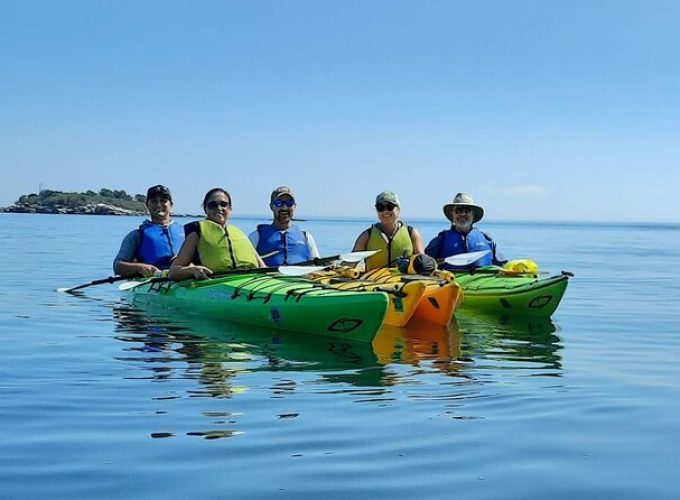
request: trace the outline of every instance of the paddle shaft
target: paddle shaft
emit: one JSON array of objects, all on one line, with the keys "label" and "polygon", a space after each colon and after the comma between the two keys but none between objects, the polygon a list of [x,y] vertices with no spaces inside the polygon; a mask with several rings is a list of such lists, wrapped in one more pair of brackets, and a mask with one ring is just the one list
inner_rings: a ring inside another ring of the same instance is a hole
[{"label": "paddle shaft", "polygon": [[[323,269],[320,265],[316,267],[310,266],[299,266],[285,266],[271,267],[255,268],[231,270],[222,272],[215,273],[204,280],[195,280],[199,282],[221,277],[245,274],[254,274],[279,273],[287,277],[300,276],[313,272],[317,272]],[[158,277],[136,282],[124,283],[120,289],[125,290],[143,285],[173,281],[177,282],[189,280],[193,280],[196,278],[188,277],[182,280],[173,280],[168,277]]]},{"label": "paddle shaft", "polygon": [[[215,273],[208,278],[209,279],[217,278],[227,276],[243,274],[260,274],[272,272],[277,272],[279,268],[277,267],[264,267],[262,268],[239,269]],[[167,277],[156,277],[139,283],[139,285],[176,281]],[[187,279],[177,281],[185,281],[195,278],[185,278]]]},{"label": "paddle shaft", "polygon": [[102,279],[95,280],[91,282],[73,287],[65,289],[57,289],[63,292],[68,293],[82,289],[92,286],[103,284],[111,284],[115,282],[130,279],[130,277],[116,276],[109,276],[109,277]]},{"label": "paddle shaft", "polygon": [[361,251],[351,252],[344,254],[340,254],[327,257],[319,257],[294,264],[299,266],[310,265],[315,265],[320,266],[328,265],[337,260],[343,260],[349,262],[357,262],[360,260],[379,252],[381,250],[373,250],[369,251]]}]

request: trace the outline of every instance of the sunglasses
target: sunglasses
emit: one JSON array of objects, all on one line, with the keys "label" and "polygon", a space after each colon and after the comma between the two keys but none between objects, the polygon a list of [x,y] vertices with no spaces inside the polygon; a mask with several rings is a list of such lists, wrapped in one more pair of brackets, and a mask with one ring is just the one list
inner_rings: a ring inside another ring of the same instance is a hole
[{"label": "sunglasses", "polygon": [[146,199],[148,203],[154,203],[154,202],[163,204],[171,201],[167,196],[159,195]]},{"label": "sunglasses", "polygon": [[391,211],[395,209],[398,205],[391,203],[379,203],[375,205],[376,210],[379,212],[387,211]]},{"label": "sunglasses", "polygon": [[218,202],[213,200],[207,203],[207,208],[211,210],[217,209],[219,207],[226,208],[230,208],[231,206],[231,202],[221,201]]},{"label": "sunglasses", "polygon": [[291,199],[287,200],[277,199],[272,202],[272,205],[276,207],[277,208],[281,208],[285,206],[289,208],[295,205],[295,200]]},{"label": "sunglasses", "polygon": [[472,212],[472,208],[468,207],[456,207],[455,206],[454,211],[456,214],[463,214],[470,213]]}]

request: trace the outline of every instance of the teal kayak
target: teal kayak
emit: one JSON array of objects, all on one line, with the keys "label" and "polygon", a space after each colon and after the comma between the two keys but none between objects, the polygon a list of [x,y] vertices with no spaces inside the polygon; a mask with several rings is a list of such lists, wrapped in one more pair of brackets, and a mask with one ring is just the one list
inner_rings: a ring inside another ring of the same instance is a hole
[{"label": "teal kayak", "polygon": [[559,275],[547,276],[521,274],[517,275],[511,275],[483,270],[478,272],[468,273],[455,273],[455,280],[462,288],[464,296],[463,301],[459,308],[462,311],[472,312],[476,311],[508,316],[534,316],[548,318],[553,314],[559,305],[567,287],[570,273],[563,273]]},{"label": "teal kayak", "polygon": [[301,278],[292,278],[274,274],[244,273],[206,280],[174,282],[165,280],[148,280],[128,289],[136,303],[162,304],[189,314],[221,318],[231,322],[318,335],[337,337],[352,341],[371,342],[381,327],[388,308],[389,299],[386,293],[371,291],[347,291],[335,289]]}]

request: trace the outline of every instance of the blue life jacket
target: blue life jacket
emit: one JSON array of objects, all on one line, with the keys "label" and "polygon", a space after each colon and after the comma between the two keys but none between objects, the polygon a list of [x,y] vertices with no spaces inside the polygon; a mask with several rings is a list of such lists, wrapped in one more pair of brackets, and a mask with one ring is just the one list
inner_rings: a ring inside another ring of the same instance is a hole
[{"label": "blue life jacket", "polygon": [[[462,253],[486,250],[490,250],[490,253],[477,261],[469,267],[478,267],[492,265],[494,261],[494,254],[495,250],[490,237],[478,229],[473,228],[469,233],[463,234],[451,229],[440,232],[437,237],[442,239],[441,251],[439,258],[446,257]],[[444,263],[444,268],[448,270],[452,270],[461,269]]]},{"label": "blue life jacket", "polygon": [[177,255],[185,237],[182,225],[172,223],[168,226],[163,226],[146,221],[139,227],[140,239],[140,243],[137,252],[137,260],[141,262],[153,265],[160,269],[168,269],[173,258]]},{"label": "blue life jacket", "polygon": [[263,259],[266,265],[271,267],[283,265],[294,264],[305,261],[310,260],[310,256],[308,247],[306,234],[298,226],[293,225],[286,230],[279,230],[272,224],[262,224],[257,226],[257,230],[259,235],[259,241],[256,249],[259,255],[266,255],[276,251],[277,253]]}]

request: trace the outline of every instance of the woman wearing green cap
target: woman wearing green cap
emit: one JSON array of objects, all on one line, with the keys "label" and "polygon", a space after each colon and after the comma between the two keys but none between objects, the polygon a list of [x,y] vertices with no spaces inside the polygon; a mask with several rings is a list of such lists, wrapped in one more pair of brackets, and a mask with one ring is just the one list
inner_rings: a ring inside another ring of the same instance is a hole
[{"label": "woman wearing green cap", "polygon": [[403,223],[399,218],[400,212],[400,202],[398,197],[394,192],[385,191],[376,196],[375,205],[379,221],[364,231],[358,236],[352,251],[381,250],[376,254],[366,259],[366,271],[382,267],[391,267],[396,265],[396,261],[400,258],[424,253],[423,243],[419,232],[413,227]]}]

